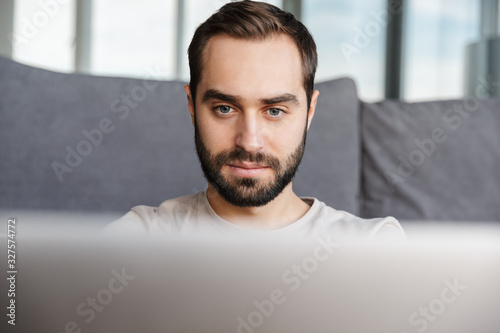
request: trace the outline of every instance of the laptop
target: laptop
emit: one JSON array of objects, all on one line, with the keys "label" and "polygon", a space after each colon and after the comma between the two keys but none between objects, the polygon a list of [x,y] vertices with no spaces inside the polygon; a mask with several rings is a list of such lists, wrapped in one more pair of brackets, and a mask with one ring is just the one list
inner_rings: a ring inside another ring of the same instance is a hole
[{"label": "laptop", "polygon": [[[382,332],[386,333],[441,332],[471,332],[500,333],[500,228],[497,224],[475,225],[445,225],[438,228],[434,225],[406,224],[408,242],[335,243],[327,235],[308,239],[227,239],[198,235],[194,237],[104,238],[97,236],[97,228],[68,227],[69,220],[63,228],[46,220],[44,225],[23,225],[18,221],[15,239],[4,233],[2,239],[1,267],[7,278],[1,282],[3,316],[0,325],[1,332],[239,332]],[[15,241],[15,265],[9,268],[7,247],[9,238]],[[2,229],[9,229],[4,222]]]}]

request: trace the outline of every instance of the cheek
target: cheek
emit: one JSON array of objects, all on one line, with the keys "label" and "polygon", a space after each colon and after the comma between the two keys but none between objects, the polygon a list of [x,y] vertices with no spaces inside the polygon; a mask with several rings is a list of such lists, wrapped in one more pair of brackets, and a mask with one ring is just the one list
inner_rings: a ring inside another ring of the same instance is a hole
[{"label": "cheek", "polygon": [[197,115],[197,125],[200,136],[204,144],[209,151],[213,152],[217,152],[229,148],[231,141],[231,129],[226,126],[222,126],[222,124],[216,121],[211,117],[204,114]]},{"label": "cheek", "polygon": [[273,128],[269,128],[268,134],[269,133],[267,141],[269,145],[273,147],[273,150],[277,150],[278,154],[287,153],[287,154],[296,149],[298,145],[302,143],[304,133],[306,124],[305,120],[301,121],[296,120],[296,121],[285,124],[280,125]]}]

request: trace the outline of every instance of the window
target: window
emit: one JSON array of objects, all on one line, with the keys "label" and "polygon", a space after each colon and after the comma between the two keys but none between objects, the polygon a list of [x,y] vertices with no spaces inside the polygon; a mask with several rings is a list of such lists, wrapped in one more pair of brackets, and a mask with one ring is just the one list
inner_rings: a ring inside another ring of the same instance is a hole
[{"label": "window", "polygon": [[479,1],[461,0],[408,0],[405,18],[407,22],[406,33],[403,38],[405,42],[404,52],[406,60],[404,64],[404,85],[403,92],[405,100],[410,101],[461,98],[465,91],[466,57],[466,45],[480,40]]},{"label": "window", "polygon": [[58,71],[68,72],[72,72],[74,68],[74,58],[75,10],[76,0],[44,2],[46,1],[16,0],[14,10],[14,29],[11,38],[13,46],[13,59],[36,67],[41,67]]},{"label": "window", "polygon": [[[140,77],[148,76],[148,68],[154,68],[156,73],[161,73],[158,77],[166,80],[179,79],[185,81],[189,79],[187,48],[196,27],[229,0],[103,0],[93,0],[90,15],[90,59],[87,72],[97,75]],[[402,78],[402,98],[411,101],[456,98],[464,97],[466,82],[466,46],[481,40],[481,0],[406,0],[404,15]],[[302,0],[301,19],[314,36],[318,47],[319,65],[315,81],[321,81],[344,76],[352,77],[356,82],[360,98],[367,101],[384,99],[385,69],[385,52],[387,17],[387,0]],[[13,33],[13,59],[38,67],[71,73],[75,68],[76,0],[16,0]],[[282,7],[285,0],[269,0],[272,4]],[[178,18],[179,3],[183,4],[182,17]]]},{"label": "window", "polygon": [[91,51],[89,72],[96,75],[104,75],[125,76],[142,78],[148,75],[148,67],[158,68],[163,79],[173,79],[175,75],[175,54],[176,0],[144,0],[140,1],[128,0],[107,0],[105,1],[93,1],[92,6]]},{"label": "window", "polygon": [[318,48],[319,65],[316,77],[316,81],[322,81],[343,76],[348,76],[355,79],[360,97],[365,100],[371,100],[382,99],[384,94],[384,66],[386,25],[384,19],[386,12],[386,0],[340,0],[336,1],[322,0],[303,0],[302,20],[314,37]]}]

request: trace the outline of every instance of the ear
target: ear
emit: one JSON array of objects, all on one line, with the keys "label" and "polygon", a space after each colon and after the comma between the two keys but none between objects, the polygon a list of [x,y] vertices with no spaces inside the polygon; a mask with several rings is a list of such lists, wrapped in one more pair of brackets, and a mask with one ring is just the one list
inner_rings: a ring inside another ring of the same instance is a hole
[{"label": "ear", "polygon": [[187,96],[189,113],[190,113],[193,126],[194,126],[194,104],[191,92],[190,87],[187,83],[184,87],[184,89],[186,92]]},{"label": "ear", "polygon": [[308,125],[307,129],[308,131],[314,116],[316,105],[319,94],[320,94],[318,90],[315,90],[312,95],[311,101],[308,112]]}]

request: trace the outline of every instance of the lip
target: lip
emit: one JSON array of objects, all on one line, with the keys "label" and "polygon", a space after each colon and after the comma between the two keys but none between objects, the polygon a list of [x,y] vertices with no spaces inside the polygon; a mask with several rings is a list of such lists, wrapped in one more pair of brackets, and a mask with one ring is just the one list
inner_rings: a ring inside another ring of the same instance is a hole
[{"label": "lip", "polygon": [[254,163],[240,162],[233,162],[229,164],[227,164],[227,165],[232,173],[237,176],[242,177],[254,177],[260,175],[266,171],[269,167],[267,166]]},{"label": "lip", "polygon": [[258,164],[259,163],[246,162],[242,162],[237,161],[227,164],[231,167],[241,168],[248,169],[258,169],[267,168],[267,166]]}]

